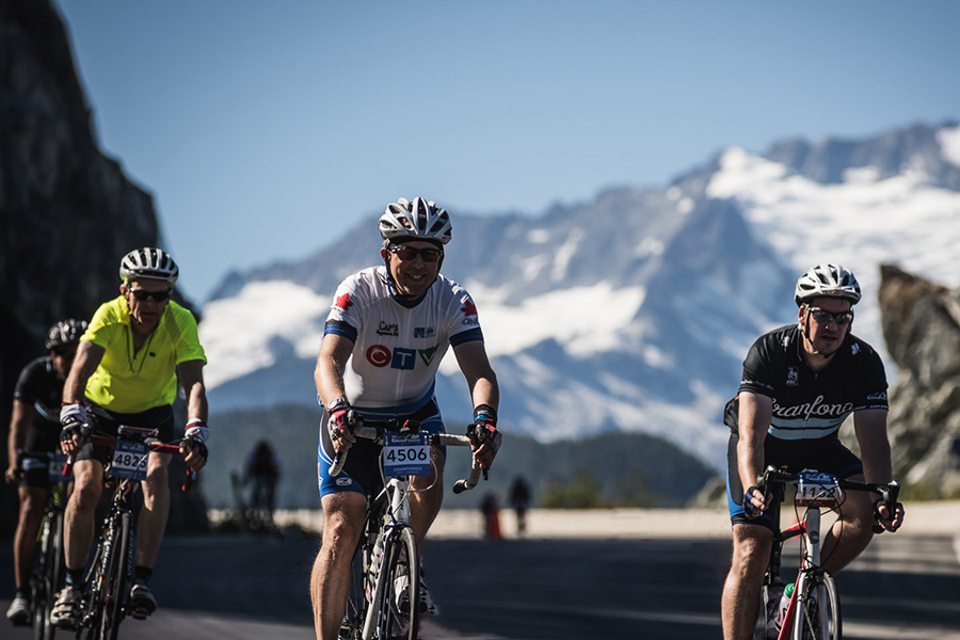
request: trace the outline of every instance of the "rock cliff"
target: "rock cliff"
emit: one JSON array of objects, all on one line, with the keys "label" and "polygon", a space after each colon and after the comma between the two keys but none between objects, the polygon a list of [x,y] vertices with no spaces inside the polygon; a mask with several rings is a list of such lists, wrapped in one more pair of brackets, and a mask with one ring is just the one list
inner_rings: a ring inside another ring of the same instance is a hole
[{"label": "rock cliff", "polygon": [[890,391],[889,431],[893,456],[894,476],[903,482],[912,498],[954,498],[960,495],[960,457],[953,444],[960,436],[960,290],[947,288],[920,278],[891,265],[882,265],[879,297],[882,316],[882,329],[889,353],[900,369]]},{"label": "rock cliff", "polygon": [[[6,468],[6,444],[13,389],[20,370],[29,360],[42,354],[44,330],[57,320],[67,317],[90,318],[98,304],[117,295],[119,258],[132,248],[146,245],[163,245],[151,195],[126,177],[119,163],[101,153],[91,121],[91,110],[79,82],[65,25],[49,0],[0,0],[0,301],[0,431],[3,441],[0,463]],[[15,504],[16,494],[8,488],[0,489],[0,532],[9,531],[11,507]],[[172,522],[181,519],[179,513],[172,513]]]}]

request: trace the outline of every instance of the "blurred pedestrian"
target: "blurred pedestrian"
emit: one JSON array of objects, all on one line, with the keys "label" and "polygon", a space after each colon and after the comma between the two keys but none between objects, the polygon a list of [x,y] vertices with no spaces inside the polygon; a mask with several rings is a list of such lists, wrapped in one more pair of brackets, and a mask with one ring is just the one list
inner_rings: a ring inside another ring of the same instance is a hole
[{"label": "blurred pedestrian", "polygon": [[509,500],[511,507],[515,510],[517,518],[518,535],[523,536],[526,532],[526,513],[531,500],[531,491],[529,486],[523,477],[518,475],[515,479],[511,487]]},{"label": "blurred pedestrian", "polygon": [[484,537],[488,539],[502,539],[502,534],[499,522],[499,500],[497,494],[491,492],[486,494],[481,503],[481,511],[484,517]]}]

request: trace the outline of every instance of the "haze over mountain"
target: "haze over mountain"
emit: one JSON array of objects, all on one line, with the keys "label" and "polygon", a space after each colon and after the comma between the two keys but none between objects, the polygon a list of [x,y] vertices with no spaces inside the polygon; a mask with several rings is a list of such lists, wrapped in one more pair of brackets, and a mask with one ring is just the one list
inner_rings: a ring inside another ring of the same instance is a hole
[{"label": "haze over mountain", "polygon": [[[882,341],[877,298],[880,262],[891,263],[954,287],[960,260],[960,129],[955,122],[934,126],[922,124],[860,140],[782,140],[760,155],[733,146],[661,189],[610,188],[587,203],[559,204],[537,217],[511,215],[471,216],[452,203],[439,203],[450,211],[455,229],[442,272],[465,285],[477,302],[488,351],[500,381],[503,428],[547,441],[612,431],[638,431],[661,436],[720,469],[727,433],[720,420],[721,405],[736,392],[742,359],[753,340],[765,330],[796,321],[793,286],[801,272],[820,262],[839,262],[855,271],[865,291],[853,329],[885,355],[890,383],[897,374]],[[342,277],[379,261],[378,212],[369,212],[348,236],[301,262],[276,264],[228,275],[203,310],[201,333],[210,360],[206,374],[213,411],[287,403],[315,404],[312,373],[332,293]],[[452,355],[442,365],[436,390],[448,419],[469,416],[469,397]]]}]

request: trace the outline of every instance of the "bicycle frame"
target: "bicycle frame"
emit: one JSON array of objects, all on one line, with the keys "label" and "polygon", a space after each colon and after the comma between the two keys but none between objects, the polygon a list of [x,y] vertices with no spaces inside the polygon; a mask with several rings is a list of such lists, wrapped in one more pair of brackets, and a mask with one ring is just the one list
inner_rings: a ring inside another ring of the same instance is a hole
[{"label": "bicycle frame", "polygon": [[[412,490],[412,478],[408,476],[383,477],[384,488],[370,501],[355,557],[350,595],[341,633],[352,640],[370,640],[396,637],[400,625],[405,622],[405,626],[399,632],[409,640],[417,638],[419,627],[419,560],[416,539],[409,525],[410,519],[409,494]],[[429,438],[430,445],[470,446],[468,437],[447,434],[434,434]],[[385,428],[368,426],[360,429],[355,435],[382,444]],[[458,493],[477,485],[481,471],[475,462],[470,478],[455,483],[454,491]],[[390,583],[404,580],[408,606],[402,612],[394,600],[396,585]],[[345,462],[346,455],[338,456],[331,468],[331,475],[337,475]],[[399,432],[412,433],[419,429],[419,423],[406,422]],[[401,567],[400,573],[394,575],[395,568]]]},{"label": "bicycle frame", "polygon": [[[125,616],[146,617],[146,613],[131,609],[128,605],[129,589],[133,576],[135,538],[133,530],[134,514],[134,497],[142,482],[134,478],[111,478],[114,485],[110,510],[103,522],[93,559],[85,573],[84,594],[77,622],[77,638],[81,637],[86,629],[86,640],[116,640],[120,624]],[[115,447],[118,441],[147,442],[150,452],[180,455],[179,445],[155,442],[156,430],[120,426],[117,438],[100,434],[89,435],[89,441],[96,445]],[[182,490],[190,491],[195,475],[189,472]],[[69,475],[73,462],[72,456],[67,462],[63,475]],[[108,463],[104,470],[104,480],[110,477],[112,465]]]},{"label": "bicycle frame", "polygon": [[[798,536],[801,543],[800,567],[795,585],[782,625],[779,640],[804,638],[805,629],[811,630],[817,640],[835,640],[841,637],[841,620],[838,594],[832,576],[821,567],[821,509],[840,512],[843,502],[842,490],[871,491],[881,494],[885,503],[892,514],[899,489],[899,483],[880,484],[841,480],[831,475],[808,470],[795,475],[770,466],[758,479],[758,487],[765,493],[768,486],[775,485],[774,500],[778,506],[775,513],[769,514],[778,522],[785,484],[797,484],[798,492],[794,501],[796,509],[804,508],[803,515],[792,525],[782,530],[776,528],[767,570],[763,582],[762,614],[765,623],[772,587],[779,586],[782,594],[783,584],[780,574],[783,543]],[[766,623],[756,632],[766,638]]]}]

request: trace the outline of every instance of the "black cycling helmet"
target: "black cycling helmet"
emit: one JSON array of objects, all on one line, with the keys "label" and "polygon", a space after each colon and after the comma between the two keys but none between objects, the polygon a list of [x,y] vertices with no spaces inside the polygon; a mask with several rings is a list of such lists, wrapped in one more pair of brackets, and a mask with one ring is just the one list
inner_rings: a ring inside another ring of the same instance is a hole
[{"label": "black cycling helmet", "polygon": [[86,330],[88,325],[87,321],[79,321],[72,319],[68,319],[57,323],[50,327],[45,345],[48,350],[52,350],[64,345],[78,344],[81,337]]},{"label": "black cycling helmet", "polygon": [[160,249],[152,247],[146,247],[129,252],[121,261],[119,272],[122,280],[127,283],[134,279],[143,278],[162,280],[167,282],[171,288],[176,282],[179,274],[178,267],[170,255]]}]

